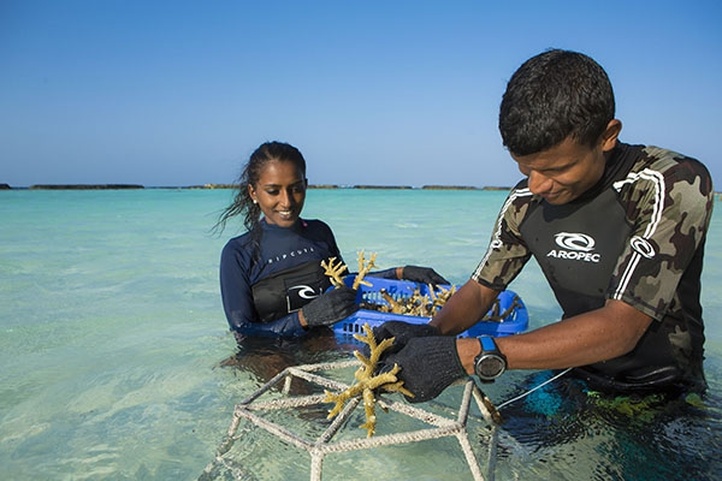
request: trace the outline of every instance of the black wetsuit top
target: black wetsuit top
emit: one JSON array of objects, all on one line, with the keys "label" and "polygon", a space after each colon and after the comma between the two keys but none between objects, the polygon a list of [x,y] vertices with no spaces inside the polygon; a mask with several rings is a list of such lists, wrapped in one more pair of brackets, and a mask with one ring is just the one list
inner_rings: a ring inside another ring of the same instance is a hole
[{"label": "black wetsuit top", "polygon": [[[291,228],[285,228],[269,224],[263,219],[258,226],[261,235],[255,237],[249,232],[229,240],[222,251],[220,266],[221,295],[228,324],[240,340],[243,336],[288,338],[305,335],[308,331],[301,326],[297,311],[331,286],[320,261],[335,257],[337,262],[344,262],[333,234],[328,225],[319,220],[299,220]],[[372,273],[375,277],[395,278],[395,268]]]},{"label": "black wetsuit top", "polygon": [[334,235],[328,225],[319,220],[299,220],[292,228],[284,228],[269,224],[264,220],[260,221],[261,236],[257,246],[250,232],[229,240],[222,251],[220,269],[221,295],[228,323],[232,330],[247,336],[297,337],[306,333],[298,320],[298,311],[303,305],[322,293],[330,284],[320,265],[320,261],[333,257],[342,260]]},{"label": "black wetsuit top", "polygon": [[710,175],[701,163],[673,152],[652,147],[632,146],[619,143],[608,159],[603,178],[583,196],[566,205],[551,205],[529,191],[525,179],[512,190],[499,215],[488,251],[471,278],[493,289],[504,290],[531,256],[536,258],[567,318],[602,307],[608,299],[621,300],[655,319],[632,352],[618,358],[577,369],[577,373],[601,390],[655,390],[683,385],[701,388],[705,383],[702,369],[704,334],[700,296],[700,279],[706,234],[712,210],[713,193]]}]

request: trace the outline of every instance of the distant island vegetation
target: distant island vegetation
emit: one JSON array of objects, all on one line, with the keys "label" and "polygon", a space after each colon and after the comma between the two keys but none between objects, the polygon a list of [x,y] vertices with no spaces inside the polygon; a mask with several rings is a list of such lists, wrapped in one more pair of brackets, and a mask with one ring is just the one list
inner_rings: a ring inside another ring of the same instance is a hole
[{"label": "distant island vegetation", "polygon": [[[0,183],[0,190],[22,189],[39,190],[108,190],[131,189],[228,189],[238,188],[236,184],[221,184],[211,183],[199,185],[177,186],[156,186],[148,187],[138,184],[122,184],[118,183],[110,184],[35,184],[28,187],[13,187],[6,183]],[[364,189],[407,190],[415,189],[430,190],[510,190],[512,187],[505,187],[487,186],[483,187],[456,185],[424,185],[420,187],[416,187],[407,185],[376,185],[370,184],[348,185],[326,184],[309,184],[309,189]]]},{"label": "distant island vegetation", "polygon": [[[0,183],[0,190],[108,190],[131,189],[232,189],[237,188],[237,184],[224,184],[210,183],[199,185],[177,186],[156,186],[148,187],[138,184],[35,184],[28,187],[13,187],[6,183]],[[416,187],[405,185],[370,185],[366,184],[354,185],[320,184],[309,184],[308,189],[359,189],[410,190],[416,189],[427,190],[472,190],[495,191],[509,191],[513,187],[501,186],[485,186],[481,187],[458,185],[424,185],[420,187]],[[715,196],[722,201],[722,193],[715,191]]]}]

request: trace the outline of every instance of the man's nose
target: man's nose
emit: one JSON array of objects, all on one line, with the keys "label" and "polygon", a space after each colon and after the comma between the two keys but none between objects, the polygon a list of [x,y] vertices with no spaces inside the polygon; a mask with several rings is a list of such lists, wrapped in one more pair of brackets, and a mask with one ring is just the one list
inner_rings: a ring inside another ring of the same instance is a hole
[{"label": "man's nose", "polygon": [[551,179],[536,171],[531,171],[528,176],[528,185],[531,192],[536,195],[540,195],[548,192],[552,189],[553,182]]}]

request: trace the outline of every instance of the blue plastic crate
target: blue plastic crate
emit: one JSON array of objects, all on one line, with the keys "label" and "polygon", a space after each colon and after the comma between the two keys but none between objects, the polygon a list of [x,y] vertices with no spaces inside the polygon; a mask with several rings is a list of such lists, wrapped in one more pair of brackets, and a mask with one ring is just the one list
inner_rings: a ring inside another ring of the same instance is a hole
[{"label": "blue plastic crate", "polygon": [[[525,331],[528,326],[528,313],[524,304],[520,297],[512,291],[506,290],[500,293],[494,307],[488,312],[486,316],[496,317],[503,315],[502,321],[480,321],[459,336],[462,337],[477,337],[481,335],[489,335],[497,337],[510,335]],[[365,281],[370,282],[371,286],[361,285],[357,291],[357,303],[388,304],[381,295],[381,289],[385,290],[392,298],[399,299],[412,296],[418,288],[421,295],[429,295],[429,285],[406,281],[401,281],[370,277],[366,277]],[[362,326],[367,323],[373,328],[389,321],[395,320],[419,324],[428,323],[431,318],[380,312],[366,309],[361,309],[352,315],[333,325],[336,337],[347,342],[354,334],[362,332]],[[353,276],[346,276],[343,281],[350,287],[353,282]],[[443,289],[450,289],[451,285],[442,285]]]}]

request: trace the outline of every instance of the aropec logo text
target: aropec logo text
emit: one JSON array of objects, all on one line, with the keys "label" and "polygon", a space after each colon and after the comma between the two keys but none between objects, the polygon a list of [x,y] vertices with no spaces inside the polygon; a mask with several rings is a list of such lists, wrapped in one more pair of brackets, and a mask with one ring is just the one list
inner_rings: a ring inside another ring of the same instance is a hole
[{"label": "aropec logo text", "polygon": [[574,233],[560,232],[555,235],[555,242],[562,249],[553,249],[548,252],[547,257],[555,257],[553,258],[596,263],[600,262],[601,254],[593,252],[596,242],[591,236],[581,233]]}]

